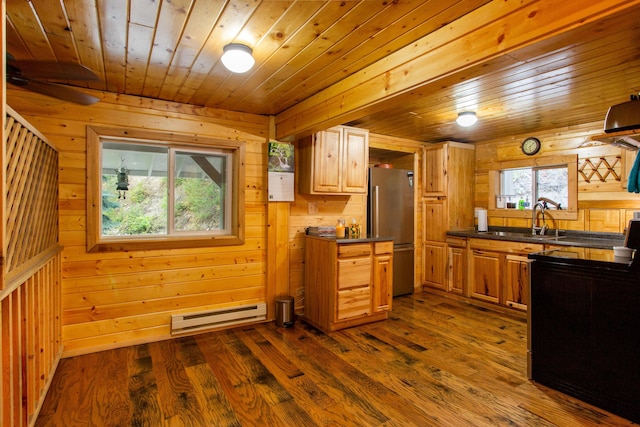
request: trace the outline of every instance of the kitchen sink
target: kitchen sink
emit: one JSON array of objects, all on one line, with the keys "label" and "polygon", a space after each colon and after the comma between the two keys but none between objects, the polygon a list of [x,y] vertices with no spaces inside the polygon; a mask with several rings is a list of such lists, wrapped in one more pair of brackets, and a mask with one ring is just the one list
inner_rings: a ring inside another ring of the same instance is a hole
[{"label": "kitchen sink", "polygon": [[544,235],[529,235],[529,238],[541,240],[556,240],[565,238],[566,236],[545,235]]},{"label": "kitchen sink", "polygon": [[551,235],[534,235],[530,233],[513,232],[501,231],[493,231],[491,232],[487,232],[488,235],[491,235],[503,237],[511,237],[515,239],[522,239],[524,238],[528,239],[541,240],[557,240],[563,238],[567,236],[556,236],[555,234]]}]

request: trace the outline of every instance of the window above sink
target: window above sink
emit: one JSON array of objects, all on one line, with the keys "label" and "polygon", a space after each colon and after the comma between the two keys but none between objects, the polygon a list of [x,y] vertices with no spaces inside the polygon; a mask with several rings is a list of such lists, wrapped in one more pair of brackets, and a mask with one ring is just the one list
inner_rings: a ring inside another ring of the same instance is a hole
[{"label": "window above sink", "polygon": [[[564,156],[548,156],[531,159],[496,162],[498,168],[489,171],[488,211],[492,217],[521,218],[531,219],[533,205],[539,197],[545,197],[560,202],[562,209],[548,212],[553,219],[574,220],[578,218],[578,173],[577,168],[578,162],[577,155],[568,155]],[[511,196],[516,205],[515,208],[507,208],[507,203],[503,200],[505,208],[497,208],[497,198],[502,195]],[[529,203],[525,209],[519,209],[517,201],[521,198],[528,199]],[[559,183],[555,181],[564,181]]]}]

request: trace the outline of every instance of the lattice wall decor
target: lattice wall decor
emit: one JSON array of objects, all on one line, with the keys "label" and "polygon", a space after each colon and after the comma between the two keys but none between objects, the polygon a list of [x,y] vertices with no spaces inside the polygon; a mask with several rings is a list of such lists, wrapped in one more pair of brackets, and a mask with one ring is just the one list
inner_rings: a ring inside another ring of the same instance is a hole
[{"label": "lattice wall decor", "polygon": [[578,171],[579,174],[585,182],[589,183],[593,180],[598,180],[601,182],[621,181],[621,170],[622,168],[620,156],[612,156],[608,157],[588,158],[582,159]]}]

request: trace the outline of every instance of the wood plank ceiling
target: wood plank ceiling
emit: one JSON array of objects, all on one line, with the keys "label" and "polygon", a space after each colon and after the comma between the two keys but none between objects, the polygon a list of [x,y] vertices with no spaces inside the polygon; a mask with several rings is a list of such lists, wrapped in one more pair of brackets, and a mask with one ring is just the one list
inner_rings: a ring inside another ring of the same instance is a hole
[{"label": "wood plank ceiling", "polygon": [[[381,60],[487,4],[491,0],[299,1],[247,0],[243,1],[183,0],[6,0],[7,22],[6,49],[17,60],[72,62],[88,66],[100,79],[84,85],[92,93],[104,91],[257,114],[276,115]],[[527,132],[601,121],[610,105],[623,102],[640,91],[640,7],[635,1],[627,10],[447,76],[415,89],[349,122],[378,133],[430,142],[453,140],[473,142]],[[256,65],[246,74],[231,74],[220,62],[223,46],[231,42],[245,43],[253,49]],[[457,111],[476,109],[480,122],[468,131],[454,124]]]}]

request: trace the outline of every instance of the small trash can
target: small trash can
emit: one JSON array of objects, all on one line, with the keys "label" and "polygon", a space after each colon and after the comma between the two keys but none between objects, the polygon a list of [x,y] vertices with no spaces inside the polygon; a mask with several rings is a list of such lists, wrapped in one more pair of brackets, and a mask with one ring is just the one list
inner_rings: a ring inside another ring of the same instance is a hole
[{"label": "small trash can", "polygon": [[276,326],[281,327],[292,327],[294,324],[294,298],[290,296],[282,296],[276,298],[275,303],[275,318]]}]

